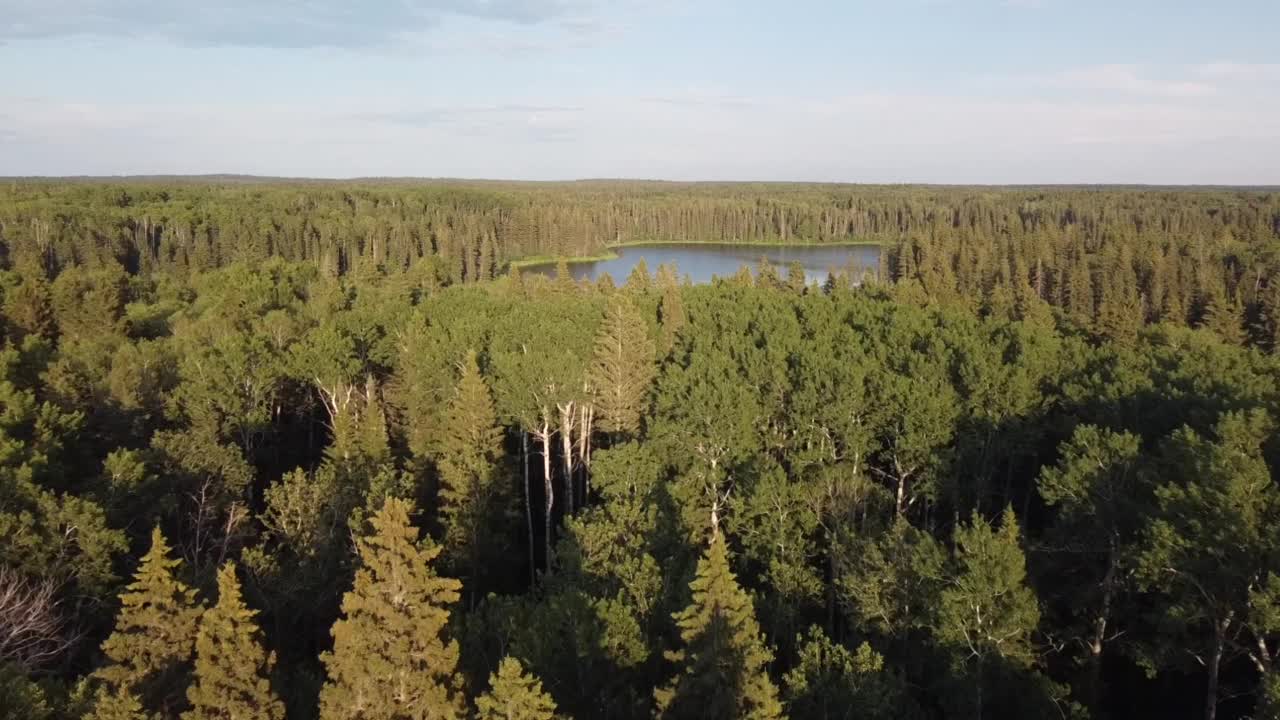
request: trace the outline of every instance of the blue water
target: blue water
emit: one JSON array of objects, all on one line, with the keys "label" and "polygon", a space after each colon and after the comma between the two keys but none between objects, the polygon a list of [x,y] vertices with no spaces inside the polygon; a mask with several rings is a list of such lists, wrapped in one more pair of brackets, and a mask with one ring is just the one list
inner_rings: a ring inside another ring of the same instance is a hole
[{"label": "blue water", "polygon": [[[601,261],[574,263],[568,266],[575,280],[595,280],[607,272],[618,285],[624,283],[639,260],[643,258],[651,275],[656,273],[659,265],[674,265],[680,278],[701,284],[710,282],[714,277],[727,278],[744,266],[750,267],[754,275],[762,257],[768,257],[779,277],[785,280],[791,263],[800,262],[809,284],[825,282],[829,272],[852,273],[855,280],[860,280],[864,271],[876,272],[880,256],[879,246],[870,245],[817,246],[813,245],[768,246],[724,244],[676,244],[627,246],[616,248],[617,258]],[[556,262],[526,266],[521,271],[554,277]]]}]

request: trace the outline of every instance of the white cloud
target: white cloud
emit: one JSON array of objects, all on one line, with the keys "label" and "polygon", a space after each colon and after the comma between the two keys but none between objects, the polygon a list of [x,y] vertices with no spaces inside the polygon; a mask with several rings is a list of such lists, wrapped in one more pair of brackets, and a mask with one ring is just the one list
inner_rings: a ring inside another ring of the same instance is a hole
[{"label": "white cloud", "polygon": [[749,179],[920,182],[1043,182],[1280,183],[1280,98],[1230,92],[1224,94],[1126,98],[1032,99],[1012,94],[990,99],[931,94],[856,94],[834,97],[740,97],[715,93],[687,93],[641,99],[614,96],[526,97],[495,105],[424,105],[392,99],[281,105],[70,103],[31,99],[0,98],[10,117],[5,127],[23,139],[0,148],[0,167],[11,173],[78,174],[239,172],[274,175],[359,176],[449,176],[548,179],[610,176],[680,179]]},{"label": "white cloud", "polygon": [[1074,69],[1062,72],[1048,78],[1048,84],[1065,88],[1175,98],[1197,98],[1212,95],[1219,89],[1213,83],[1205,80],[1158,76],[1149,69],[1142,66],[1129,64],[1109,64]]}]

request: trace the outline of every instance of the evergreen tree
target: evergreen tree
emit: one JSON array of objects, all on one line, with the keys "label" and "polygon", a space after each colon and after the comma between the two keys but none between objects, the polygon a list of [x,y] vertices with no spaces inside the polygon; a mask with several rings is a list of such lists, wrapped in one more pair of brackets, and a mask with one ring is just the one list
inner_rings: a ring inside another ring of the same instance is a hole
[{"label": "evergreen tree", "polygon": [[143,558],[134,579],[119,598],[122,606],[113,631],[101,647],[110,663],[95,674],[115,695],[135,694],[145,708],[152,711],[170,711],[179,704],[194,646],[197,625],[201,612],[193,590],[173,576],[182,561],[168,557],[171,549],[157,527],[152,534],[151,548]]},{"label": "evergreen tree", "polygon": [[1207,676],[1203,718],[1213,720],[1218,710],[1221,668],[1233,657],[1247,656],[1268,684],[1280,650],[1275,631],[1280,629],[1280,588],[1275,585],[1276,567],[1272,552],[1280,519],[1280,493],[1265,461],[1263,446],[1274,434],[1272,420],[1262,411],[1223,414],[1210,439],[1186,427],[1176,431],[1164,447],[1165,482],[1155,490],[1156,508],[1146,527],[1137,558],[1137,577],[1162,622],[1159,634],[1153,639],[1152,658],[1159,665],[1177,664],[1188,651],[1200,658]]},{"label": "evergreen tree", "polygon": [[599,426],[604,432],[634,435],[639,432],[646,405],[645,401],[654,375],[654,347],[645,322],[633,305],[624,295],[611,300],[602,325],[596,337],[594,355],[588,378],[600,416]]},{"label": "evergreen tree", "polygon": [[899,680],[885,668],[883,657],[864,642],[854,651],[832,641],[818,627],[812,627],[805,636],[797,637],[799,651],[798,664],[784,676],[788,711],[794,717],[818,720],[850,720],[870,718],[897,719],[922,715],[906,698]]},{"label": "evergreen tree", "polygon": [[568,260],[562,256],[557,259],[555,270],[555,279],[556,287],[562,290],[572,290],[575,285],[569,265]]},{"label": "evergreen tree", "polygon": [[683,328],[686,320],[683,306],[681,289],[675,277],[674,271],[663,277],[661,306],[660,307],[661,333],[660,352],[665,355],[673,349],[677,337]]},{"label": "evergreen tree", "polygon": [[807,286],[807,279],[803,265],[797,261],[793,261],[788,268],[787,286],[793,292],[800,294],[804,292]]},{"label": "evergreen tree", "polygon": [[625,288],[629,291],[640,293],[647,292],[651,286],[651,279],[645,259],[641,257],[634,266],[625,283]]},{"label": "evergreen tree", "polygon": [[502,437],[490,391],[480,372],[475,351],[470,351],[464,360],[455,394],[449,405],[440,445],[440,504],[444,532],[445,558],[453,567],[466,569],[468,592],[475,596],[486,559],[492,559],[490,549],[500,532],[496,516],[504,499],[504,490],[497,469],[502,450]]},{"label": "evergreen tree", "polygon": [[710,547],[698,563],[696,577],[690,584],[694,601],[674,617],[685,649],[668,655],[668,659],[680,664],[681,670],[667,685],[655,691],[657,717],[675,720],[695,719],[718,720],[766,720],[784,717],[777,690],[766,670],[773,656],[764,643],[749,595],[739,586],[729,566],[726,543],[719,531],[714,529]]},{"label": "evergreen tree", "polygon": [[773,290],[779,289],[783,286],[775,267],[767,256],[761,255],[757,270],[755,282],[756,286],[761,288]]},{"label": "evergreen tree", "polygon": [[183,714],[183,720],[283,720],[284,707],[272,690],[268,679],[275,662],[274,655],[266,654],[262,648],[254,618],[257,613],[243,603],[234,563],[227,562],[217,574],[218,600],[215,606],[203,614],[196,639],[195,682],[186,692],[192,708]]},{"label": "evergreen tree", "polygon": [[144,712],[141,703],[133,693],[126,689],[119,689],[113,692],[100,688],[94,700],[93,708],[87,717],[91,720],[147,720],[147,716]]},{"label": "evergreen tree", "polygon": [[955,571],[946,589],[942,592],[937,636],[944,643],[955,647],[961,665],[970,666],[976,708],[975,717],[983,718],[984,689],[989,663],[996,661],[1017,667],[1029,665],[1032,659],[1031,635],[1040,621],[1040,608],[1034,592],[1026,583],[1026,562],[1020,544],[1019,527],[1013,510],[1006,508],[999,529],[993,529],[985,519],[975,513],[969,526],[956,528],[954,539],[956,548]]},{"label": "evergreen tree", "polygon": [[1239,304],[1231,301],[1220,292],[1210,294],[1205,306],[1201,326],[1215,333],[1225,342],[1232,345],[1243,345],[1248,337],[1245,330],[1242,309]]},{"label": "evergreen tree", "polygon": [[456,670],[459,654],[457,642],[444,638],[451,606],[459,600],[460,582],[438,576],[432,565],[440,550],[435,547],[421,549],[416,545],[418,533],[409,522],[409,505],[404,501],[390,497],[371,519],[372,533],[358,540],[358,552],[362,565],[355,575],[353,588],[342,598],[342,618],[333,626],[334,650],[321,655],[329,677],[320,694],[321,720],[406,720],[463,718],[465,714],[461,677]]},{"label": "evergreen tree", "polygon": [[541,681],[525,672],[519,660],[509,656],[502,659],[497,671],[490,676],[490,689],[476,699],[477,720],[555,720],[556,705],[552,698],[544,692]]}]

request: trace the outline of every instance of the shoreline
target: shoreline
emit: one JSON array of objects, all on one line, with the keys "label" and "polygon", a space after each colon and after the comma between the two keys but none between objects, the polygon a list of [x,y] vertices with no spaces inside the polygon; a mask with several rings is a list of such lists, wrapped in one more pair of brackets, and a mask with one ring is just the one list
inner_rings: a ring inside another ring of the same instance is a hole
[{"label": "shoreline", "polygon": [[[808,242],[790,242],[756,241],[737,242],[696,240],[672,240],[630,241],[606,245],[603,252],[591,255],[564,257],[566,264],[570,265],[606,261],[616,259],[621,256],[614,250],[619,248],[694,245],[719,245],[729,247],[770,247],[783,248],[802,247],[806,248],[825,247],[855,247],[882,246],[882,242],[878,240],[864,239],[824,243]],[[508,261],[506,270],[543,265],[553,265],[560,260],[560,256],[542,255],[534,255]]]}]

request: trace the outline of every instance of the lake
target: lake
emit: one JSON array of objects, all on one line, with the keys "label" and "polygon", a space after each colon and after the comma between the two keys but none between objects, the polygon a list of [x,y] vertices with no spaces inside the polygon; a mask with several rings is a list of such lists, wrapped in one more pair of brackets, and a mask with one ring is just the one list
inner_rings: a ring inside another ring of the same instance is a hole
[{"label": "lake", "polygon": [[[762,245],[691,243],[681,244],[631,245],[614,248],[617,257],[606,260],[571,263],[569,267],[574,280],[595,280],[607,272],[619,286],[625,282],[637,263],[643,258],[651,274],[656,274],[659,265],[675,265],[680,278],[700,284],[709,283],[714,277],[729,278],[745,265],[755,272],[762,257],[767,257],[780,277],[785,280],[791,263],[799,262],[804,269],[807,283],[823,283],[831,270],[846,272],[852,269],[858,280],[864,271],[876,272],[881,251],[877,245]],[[555,277],[556,262],[523,266],[520,271]]]}]

